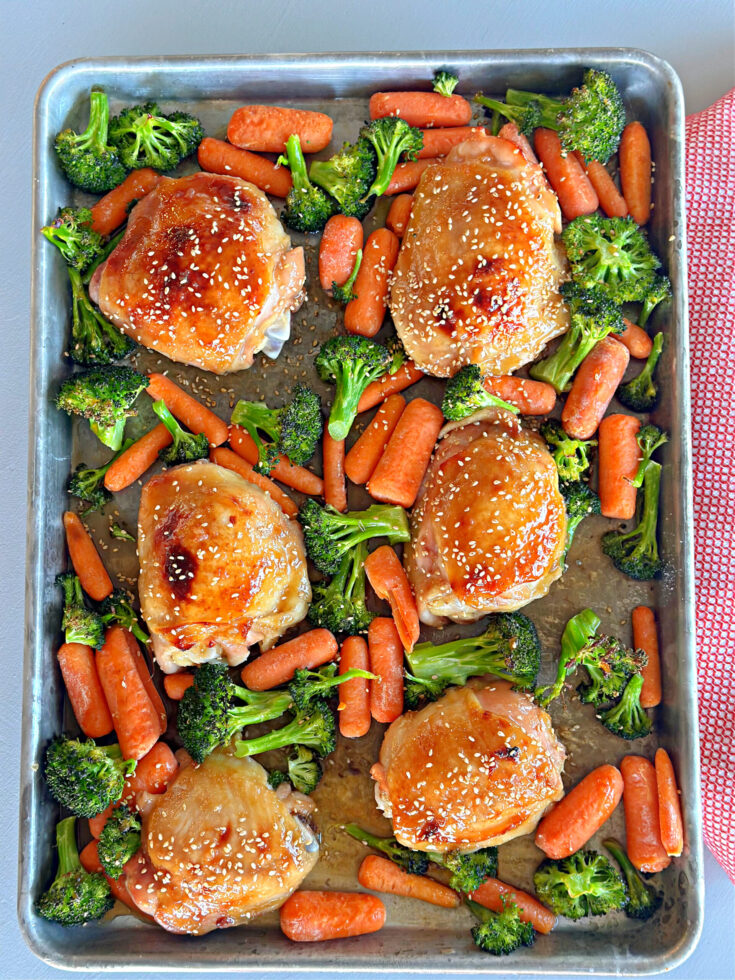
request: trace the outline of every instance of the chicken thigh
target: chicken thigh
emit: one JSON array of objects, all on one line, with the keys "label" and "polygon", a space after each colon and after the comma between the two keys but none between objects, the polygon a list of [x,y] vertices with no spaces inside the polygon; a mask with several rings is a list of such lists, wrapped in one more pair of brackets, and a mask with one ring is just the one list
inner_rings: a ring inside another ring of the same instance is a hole
[{"label": "chicken thigh", "polygon": [[303,249],[294,249],[266,195],[249,182],[233,177],[199,173],[178,179],[164,178],[132,210],[123,240],[95,272],[89,291],[105,316],[136,341],[176,361],[221,374],[248,368],[259,350],[276,357],[289,334],[291,312],[299,308],[305,277]]},{"label": "chicken thigh", "polygon": [[543,439],[536,433],[523,428],[515,416],[503,410],[483,410],[460,422],[451,423],[444,427],[411,516],[411,540],[404,550],[404,560],[422,622],[440,627],[448,621],[471,622],[490,612],[510,612],[545,594],[562,572],[567,530],[565,505],[558,486],[557,469]]},{"label": "chicken thigh", "polygon": [[300,525],[288,519],[269,495],[231,471],[206,461],[171,468],[149,480],[142,491],[139,515],[138,549],[141,568],[139,586],[142,613],[151,633],[155,658],[165,673],[205,662],[225,660],[231,667],[247,659],[250,646],[257,643],[268,649],[287,628],[303,620],[312,598]]},{"label": "chicken thigh", "polygon": [[546,183],[539,165],[526,162],[519,149],[505,140],[479,133],[451,150],[444,161],[425,170],[419,183],[392,280],[390,309],[398,333],[410,357],[424,372],[443,377],[452,376],[463,365],[475,362],[486,375],[506,374],[535,359],[548,341],[568,329],[568,314],[557,288],[566,275],[565,254],[553,235],[562,229],[558,201]]}]

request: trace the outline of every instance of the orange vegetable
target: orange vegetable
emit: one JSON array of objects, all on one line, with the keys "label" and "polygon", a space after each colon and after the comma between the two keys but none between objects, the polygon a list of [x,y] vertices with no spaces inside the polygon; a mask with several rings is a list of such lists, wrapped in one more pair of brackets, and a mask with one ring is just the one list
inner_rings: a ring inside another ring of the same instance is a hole
[{"label": "orange vegetable", "polygon": [[141,168],[130,173],[123,182],[99,199],[91,208],[93,230],[104,236],[108,236],[127,221],[129,207],[133,201],[138,201],[144,197],[156,186],[160,179],[160,174],[149,168]]},{"label": "orange vegetable", "polygon": [[651,148],[649,139],[645,129],[640,122],[631,122],[624,128],[619,149],[619,164],[621,184],[628,211],[638,225],[644,225],[649,221],[651,209],[652,169]]},{"label": "orange vegetable", "polygon": [[393,548],[389,545],[383,545],[368,555],[364,565],[368,580],[378,597],[387,601],[391,608],[392,616],[404,650],[410,652],[419,638],[420,626],[418,612],[412,589],[405,572]]},{"label": "orange vegetable", "polygon": [[387,858],[371,853],[363,859],[358,872],[358,881],[363,887],[380,892],[414,898],[444,908],[456,908],[460,903],[459,895],[451,888],[427,876],[408,873]]},{"label": "orange vegetable", "polygon": [[525,135],[520,132],[517,126],[514,122],[506,122],[500,129],[498,133],[499,138],[504,139],[513,144],[520,150],[525,160],[531,164],[537,165],[539,161],[529,141]]},{"label": "orange vegetable", "polygon": [[575,150],[574,155],[584,170],[598,197],[602,209],[607,217],[625,217],[628,212],[627,206],[613,179],[603,164],[595,160],[585,161],[579,152]]},{"label": "orange vegetable", "polygon": [[655,755],[655,768],[658,798],[660,835],[662,843],[667,854],[671,857],[677,857],[681,855],[683,848],[683,822],[678,788],[672,762],[669,755],[665,749],[658,748]]},{"label": "orange vegetable", "polygon": [[325,425],[323,436],[324,499],[326,503],[341,511],[347,511],[347,495],[345,479],[345,440],[334,440]]},{"label": "orange vegetable", "polygon": [[158,741],[152,747],[139,761],[134,775],[135,779],[146,792],[153,794],[160,794],[166,791],[168,785],[179,771],[179,763],[170,747],[166,743]]},{"label": "orange vegetable", "polygon": [[630,483],[636,474],[641,456],[636,436],[640,428],[639,419],[623,414],[614,414],[606,417],[600,423],[598,435],[599,468],[598,489],[602,514],[606,517],[627,520],[635,515],[637,489]]},{"label": "orange vegetable", "polygon": [[367,411],[381,403],[391,395],[402,391],[416,383],[424,377],[424,372],[417,367],[411,360],[405,362],[394,374],[387,373],[377,380],[369,384],[363,393],[358,404],[358,414]]},{"label": "orange vegetable", "polygon": [[614,338],[625,346],[633,358],[640,359],[646,359],[650,353],[653,345],[651,338],[645,330],[625,317],[623,317],[624,327],[624,332],[620,334],[615,334]]},{"label": "orange vegetable", "polygon": [[368,630],[368,641],[370,670],[379,679],[370,681],[370,708],[372,716],[376,721],[383,723],[391,723],[403,713],[403,646],[392,618],[376,617],[370,624]]},{"label": "orange vegetable", "polygon": [[74,570],[80,581],[83,589],[94,601],[100,601],[112,593],[113,585],[91,538],[80,519],[75,513],[67,511],[63,516],[67,545]]},{"label": "orange vegetable", "polygon": [[484,379],[484,386],[487,391],[518,408],[522,415],[546,415],[552,411],[556,402],[556,392],[553,386],[544,382],[513,376],[491,376]]},{"label": "orange vegetable", "polygon": [[197,153],[199,166],[206,172],[237,177],[252,183],[261,190],[273,196],[285,198],[292,188],[292,180],[290,172],[287,167],[277,165],[271,161],[248,150],[236,147],[227,142],[206,136],[199,145]]},{"label": "orange vegetable", "polygon": [[360,893],[297,891],[288,898],[280,910],[280,926],[283,933],[292,941],[303,942],[315,942],[357,936],[379,931],[385,923],[386,912],[383,903],[376,896]]},{"label": "orange vegetable", "polygon": [[582,363],[577,371],[562,411],[561,419],[564,430],[573,438],[588,439],[594,435],[624,375],[630,356],[626,347],[609,335],[598,342]]},{"label": "orange vegetable", "polygon": [[481,127],[463,126],[454,126],[450,127],[422,129],[423,145],[418,154],[418,159],[423,159],[429,157],[445,157],[453,147],[483,131]]},{"label": "orange vegetable", "polygon": [[399,239],[402,238],[410,219],[411,211],[414,197],[410,194],[401,194],[393,198],[386,220],[386,227],[390,229]]},{"label": "orange vegetable", "polygon": [[670,864],[671,859],[664,848],[661,838],[656,772],[650,761],[640,756],[630,755],[623,758],[620,765],[624,783],[623,801],[625,818],[627,853],[631,861],[638,871],[649,873],[661,871]]},{"label": "orange vegetable", "polygon": [[174,441],[164,423],[159,423],[137,440],[114,461],[105,475],[104,484],[107,489],[113,492],[118,492],[130,486],[158,460],[159,453]]},{"label": "orange vegetable", "polygon": [[442,158],[432,157],[397,164],[385,193],[386,197],[415,190],[424,171],[429,167],[443,162]]},{"label": "orange vegetable", "polygon": [[438,436],[444,421],[441,409],[422,398],[416,398],[407,405],[399,420],[382,456],[367,484],[368,492],[377,500],[409,508],[414,504]]},{"label": "orange vegetable", "polygon": [[488,878],[483,883],[470,897],[475,901],[496,912],[503,911],[505,901],[509,899],[516,904],[522,921],[531,923],[536,931],[543,934],[549,934],[556,924],[557,919],[555,915],[535,898],[527,893],[494,878]]},{"label": "orange vegetable", "polygon": [[103,869],[98,855],[97,840],[93,838],[79,853],[79,858],[83,868],[89,873],[100,873]]},{"label": "orange vegetable", "polygon": [[359,485],[364,484],[369,480],[377,465],[406,405],[405,399],[399,394],[392,394],[385,400],[370,423],[352,446],[345,459],[345,472],[352,482]]},{"label": "orange vegetable", "polygon": [[103,828],[114,807],[111,803],[102,813],[90,818],[88,820],[90,832],[95,839],[99,839]]},{"label": "orange vegetable", "polygon": [[653,610],[645,606],[638,606],[633,609],[632,618],[633,644],[636,649],[642,649],[648,657],[647,665],[642,669],[643,682],[640,698],[641,706],[645,708],[655,707],[661,703],[662,695],[662,685],[658,635],[655,617]]},{"label": "orange vegetable", "polygon": [[537,128],[534,133],[534,147],[547,175],[548,179],[558,198],[564,218],[568,221],[585,214],[593,213],[598,207],[598,197],[587,176],[575,156],[571,154],[563,155],[559,137],[556,132],[543,128]]},{"label": "orange vegetable", "polygon": [[160,735],[166,731],[168,724],[166,710],[160,695],[153,682],[151,671],[136,639],[130,631],[124,630],[125,638],[131,653],[136,663],[141,680],[158,715],[159,719]]},{"label": "orange vegetable", "polygon": [[423,128],[468,126],[472,115],[472,107],[466,99],[459,95],[445,96],[435,92],[413,91],[376,92],[370,97],[369,105],[370,119],[376,119],[391,116],[398,116],[414,127]]},{"label": "orange vegetable", "polygon": [[387,306],[390,274],[396,262],[400,243],[395,234],[387,228],[379,228],[370,234],[365,245],[362,261],[353,287],[356,297],[348,303],[345,309],[344,325],[348,333],[369,337],[375,336],[382,326]]},{"label": "orange vegetable", "polygon": [[168,378],[162,374],[150,373],[147,391],[154,401],[163,400],[172,414],[195,434],[205,434],[211,446],[219,446],[228,440],[228,427],[225,422]]},{"label": "orange vegetable", "polygon": [[264,653],[246,665],[240,675],[245,686],[255,691],[264,691],[288,682],[292,679],[297,669],[314,669],[334,660],[338,652],[338,645],[332,633],[325,629],[319,628],[302,634]]},{"label": "orange vegetable", "polygon": [[[338,708],[339,728],[341,735],[347,738],[358,738],[368,733],[371,722],[368,679],[356,677],[346,681],[339,686],[339,703]],[[369,670],[369,659],[367,643],[361,636],[346,637],[342,644],[339,667],[339,674],[341,675],[352,669]]]},{"label": "orange vegetable", "polygon": [[284,152],[289,135],[298,135],[303,153],[315,153],[325,148],[331,140],[333,125],[331,117],[319,112],[266,105],[246,105],[235,110],[228,125],[227,136],[229,142],[242,149],[279,153]]},{"label": "orange vegetable", "polygon": [[256,472],[252,465],[235,452],[224,447],[219,447],[210,451],[210,461],[233,471],[268,494],[281,508],[287,516],[294,517],[298,512],[298,508],[294,501],[270,479]]},{"label": "orange vegetable", "polygon": [[358,251],[362,249],[364,237],[362,223],[356,218],[338,214],[329,218],[323,230],[319,250],[319,270],[320,284],[325,291],[331,294],[333,283],[342,286],[352,274]]},{"label": "orange vegetable", "polygon": [[551,859],[560,859],[569,856],[584,846],[614,812],[623,794],[623,779],[618,769],[611,765],[604,765],[595,769],[586,776],[544,815],[536,830],[535,843]]},{"label": "orange vegetable", "polygon": [[[300,492],[314,496],[321,496],[324,492],[324,485],[322,479],[307,469],[290,462],[287,457],[281,455],[270,473],[274,478]],[[229,439],[232,449],[245,460],[253,466],[257,464],[259,456],[257,445],[247,431],[238,425],[231,425],[229,431]]]},{"label": "orange vegetable", "polygon": [[59,650],[57,657],[68,696],[76,719],[83,733],[89,737],[97,739],[108,734],[113,730],[113,723],[96,670],[94,654],[90,647],[79,643],[64,643]]},{"label": "orange vegetable", "polygon": [[181,672],[173,674],[168,674],[164,676],[164,688],[169,699],[179,701],[182,699],[186,691],[194,682],[194,677],[193,673],[185,672]]}]

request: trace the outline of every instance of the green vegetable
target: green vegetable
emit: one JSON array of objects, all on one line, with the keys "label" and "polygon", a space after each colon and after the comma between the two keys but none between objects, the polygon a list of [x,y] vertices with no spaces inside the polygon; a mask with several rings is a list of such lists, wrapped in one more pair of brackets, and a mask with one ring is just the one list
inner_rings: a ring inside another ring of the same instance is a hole
[{"label": "green vegetable", "polygon": [[318,583],[313,586],[313,601],[308,613],[309,620],[316,626],[325,628],[336,634],[355,635],[366,632],[375,615],[367,609],[365,597],[366,589],[366,575],[364,569],[364,562],[367,555],[367,544],[363,541],[346,553],[338,570],[329,583]]},{"label": "green vegetable", "polygon": [[572,919],[602,915],[614,910],[624,908],[629,900],[624,882],[607,858],[591,850],[580,850],[569,857],[558,860],[544,860],[534,874],[534,884],[538,898],[556,914]]},{"label": "green vegetable", "polygon": [[307,795],[311,794],[317,787],[321,779],[323,772],[320,760],[314,751],[302,745],[296,745],[289,756],[288,763],[288,778],[296,790]]},{"label": "green vegetable", "polygon": [[288,687],[288,691],[293,705],[297,710],[306,713],[318,702],[326,700],[333,688],[348,680],[359,677],[364,679],[375,680],[376,676],[370,672],[355,668],[349,670],[337,676],[337,665],[333,663],[314,671],[306,669],[297,669]]},{"label": "green vegetable", "polygon": [[643,306],[637,322],[644,328],[648,320],[655,307],[671,298],[672,293],[670,279],[663,275],[657,275],[653,281],[643,301]]},{"label": "green vegetable", "polygon": [[645,300],[651,290],[660,262],[651,249],[645,236],[632,218],[605,218],[598,215],[587,215],[576,218],[567,225],[562,236],[571,268],[573,282],[583,290],[598,290],[615,304]]},{"label": "green vegetable", "polygon": [[377,380],[392,366],[392,353],[388,348],[370,339],[352,335],[332,337],[321,346],[315,360],[315,365],[320,378],[326,382],[336,384],[336,389],[328,424],[329,432],[333,439],[340,441],[346,438],[355,419],[360,398],[370,383]]},{"label": "green vegetable", "polygon": [[496,956],[509,954],[523,946],[531,946],[535,940],[535,931],[532,924],[521,920],[518,905],[504,900],[503,912],[497,913],[470,899],[465,899],[465,903],[479,921],[479,924],[472,928],[472,937],[478,949]]},{"label": "green vegetable", "polygon": [[113,523],[110,527],[110,535],[114,538],[131,542],[136,544],[136,538],[126,530],[116,523]]},{"label": "green vegetable", "polygon": [[441,69],[434,72],[433,87],[434,91],[444,96],[448,97],[452,95],[459,81],[458,75],[451,71],[445,69]]},{"label": "green vegetable", "polygon": [[638,413],[644,413],[652,411],[658,400],[658,389],[654,379],[654,374],[664,346],[664,335],[660,332],[654,336],[652,348],[643,368],[637,376],[626,383],[619,386],[617,393],[618,400],[627,408]]},{"label": "green vegetable", "polygon": [[354,284],[361,265],[363,254],[362,248],[357,250],[355,259],[355,263],[349,277],[342,285],[338,285],[334,280],[332,283],[332,297],[337,301],[345,305],[358,297],[354,290]]},{"label": "green vegetable", "polygon": [[198,119],[186,113],[176,112],[167,115],[162,113],[155,102],[147,103],[126,108],[110,121],[110,140],[116,147],[125,166],[131,170],[148,167],[161,171],[172,170],[185,158],[195,152],[205,133]]},{"label": "green vegetable", "polygon": [[318,186],[310,181],[298,135],[294,134],[289,137],[286,146],[286,156],[281,155],[278,159],[278,163],[290,168],[293,185],[287,196],[281,217],[285,224],[299,232],[318,232],[323,229],[327,221],[337,210],[336,202]]},{"label": "green vegetable", "polygon": [[661,468],[660,464],[650,461],[643,478],[643,495],[639,495],[638,510],[638,523],[629,531],[609,531],[602,537],[602,551],[608,555],[619,570],[633,579],[648,580],[656,577],[664,566],[659,556],[657,537]]},{"label": "green vegetable", "polygon": [[351,823],[344,826],[343,830],[353,838],[366,844],[378,851],[396,864],[405,871],[411,874],[424,875],[428,869],[429,859],[425,853],[413,850],[398,843],[394,837],[385,838],[374,835],[355,824]]},{"label": "green vegetable", "polygon": [[109,104],[105,93],[93,90],[90,94],[90,114],[87,128],[80,135],[69,129],[59,132],[55,139],[55,150],[65,176],[74,186],[91,193],[102,194],[114,188],[124,180],[127,172],[116,149],[108,139],[109,117]]},{"label": "green vegetable", "polygon": [[646,737],[651,731],[652,723],[650,718],[640,704],[640,695],[643,683],[643,676],[639,673],[633,675],[628,682],[618,703],[599,713],[598,717],[604,726],[613,734],[623,739],[630,740]]},{"label": "green vegetable", "polygon": [[[279,409],[270,409],[266,404],[241,400],[237,402],[231,416],[231,422],[246,429],[258,447],[259,458],[256,467],[258,472],[268,475],[283,453],[294,463],[303,466],[312,458],[322,434],[323,426],[320,399],[310,388],[298,382],[292,389],[291,402]],[[269,442],[263,442],[260,432],[267,434]]]},{"label": "green vegetable", "polygon": [[104,238],[92,229],[92,214],[90,208],[64,207],[59,209],[53,222],[41,229],[41,233],[58,248],[68,266],[82,273],[101,255],[105,247]]},{"label": "green vegetable", "polygon": [[45,756],[44,775],[53,798],[76,815],[89,818],[100,813],[120,798],[123,792],[125,777],[132,774],[137,766],[135,760],[123,760],[119,745],[97,746],[92,740],[82,741],[64,736],[57,736],[51,741]]},{"label": "green vegetable", "polygon": [[654,452],[668,441],[668,434],[651,423],[642,426],[636,435],[636,438],[642,457],[635,475],[631,483],[638,488],[642,486],[648,469],[659,465],[653,462],[651,458]]},{"label": "green vegetable", "polygon": [[118,879],[122,873],[124,865],[129,861],[139,848],[141,843],[141,822],[137,813],[131,810],[125,802],[113,809],[104,826],[98,841],[98,857],[105,872],[113,879]]},{"label": "green vegetable", "polygon": [[400,157],[404,156],[406,160],[415,160],[423,145],[423,136],[420,129],[412,127],[400,117],[387,117],[374,120],[360,130],[360,138],[368,141],[374,147],[377,157],[377,174],[364,198],[366,201],[371,195],[382,196],[388,187]]},{"label": "green vegetable", "polygon": [[658,909],[662,903],[662,894],[651,885],[644,882],[632,864],[624,849],[615,839],[610,838],[603,841],[603,845],[612,855],[619,865],[626,881],[629,899],[625,907],[625,912],[628,917],[640,920],[648,920]]},{"label": "green vegetable", "polygon": [[126,419],[138,413],[132,407],[139,394],[149,385],[147,377],[127,366],[105,365],[74,374],[62,384],[56,399],[56,407],[70,414],[79,415],[89,421],[91,429],[106,446],[115,451],[121,449]]},{"label": "green vegetable", "polygon": [[646,654],[641,650],[628,648],[619,640],[613,637],[603,635],[591,639],[580,656],[580,660],[589,676],[590,684],[580,685],[577,690],[582,703],[591,703],[599,707],[616,700],[620,697],[630,678],[641,671],[647,662]]},{"label": "green vegetable", "polygon": [[106,365],[126,357],[136,346],[135,342],[104,317],[100,311],[93,306],[77,270],[69,267],[68,271],[72,292],[72,323],[70,357],[77,363],[87,365]]},{"label": "green vegetable", "polygon": [[68,817],[57,824],[56,835],[59,863],[56,877],[47,891],[41,896],[36,904],[36,911],[42,917],[65,926],[81,925],[86,922],[100,919],[114,904],[109,885],[101,873],[90,874],[82,867],[77,849],[75,829],[76,817]]},{"label": "green vegetable", "polygon": [[560,491],[564,499],[567,513],[567,536],[565,552],[565,560],[569,551],[577,528],[583,519],[592,514],[600,514],[601,506],[599,497],[586,483],[580,482],[574,483],[560,482]]},{"label": "green vegetable", "polygon": [[102,621],[106,626],[115,624],[132,633],[140,643],[147,645],[152,641],[149,635],[140,625],[137,614],[132,605],[131,596],[123,589],[117,588],[99,604],[99,609]]},{"label": "green vegetable", "polygon": [[571,483],[579,482],[590,466],[592,450],[597,444],[597,440],[584,440],[574,439],[566,433],[560,423],[554,419],[548,419],[540,426],[540,433],[547,443],[557,468],[560,482]]},{"label": "green vegetable", "polygon": [[64,601],[62,617],[62,628],[67,643],[79,643],[88,645],[95,649],[100,649],[104,642],[104,624],[99,615],[86,607],[84,595],[79,578],[72,572],[57,574],[56,583],[62,587],[64,592]]},{"label": "green vegetable", "polygon": [[133,440],[126,440],[118,452],[113,455],[107,463],[98,468],[89,468],[83,463],[79,464],[69,480],[68,492],[77,497],[88,505],[81,513],[83,515],[101,509],[111,499],[112,495],[104,486],[104,479],[105,475],[114,462],[133,444]]},{"label": "green vegetable", "polygon": [[314,161],[309,168],[309,177],[312,183],[320,187],[337,202],[340,213],[362,220],[373,206],[368,193],[376,175],[376,154],[368,139],[361,138],[355,143],[345,143],[340,151],[326,161]]},{"label": "green vegetable", "polygon": [[346,555],[360,543],[376,537],[387,537],[390,544],[405,543],[410,539],[410,534],[407,515],[403,508],[384,504],[373,504],[365,510],[342,513],[329,505],[321,506],[310,498],[303,503],[299,511],[298,518],[303,530],[307,555],[318,569],[326,574],[336,575]]},{"label": "green vegetable", "polygon": [[472,364],[463,367],[448,381],[442,402],[442,412],[447,420],[460,420],[479,410],[487,408],[500,408],[518,415],[518,408],[506,402],[487,391],[484,386],[484,378],[478,365]]},{"label": "green vegetable", "polygon": [[159,457],[164,463],[170,466],[191,462],[208,457],[209,453],[209,442],[205,433],[194,434],[183,429],[171,413],[163,400],[153,402],[152,408],[171,435],[173,440],[171,444],[160,450]]},{"label": "green vegetable", "polygon": [[239,758],[248,757],[268,751],[293,745],[302,745],[312,749],[320,756],[325,756],[334,751],[336,744],[336,735],[334,715],[328,705],[323,700],[315,700],[308,713],[297,711],[292,720],[280,729],[275,729],[262,736],[246,740],[236,740],[234,744],[235,755]]}]

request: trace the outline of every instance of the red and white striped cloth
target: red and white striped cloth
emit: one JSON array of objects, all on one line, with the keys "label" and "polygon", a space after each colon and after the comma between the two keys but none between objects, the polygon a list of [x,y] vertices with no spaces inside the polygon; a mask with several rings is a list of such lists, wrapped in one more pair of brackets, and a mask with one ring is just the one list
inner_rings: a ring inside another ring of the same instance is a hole
[{"label": "red and white striped cloth", "polygon": [[735,88],[709,108],[686,119],[686,186],[690,319],[695,541],[696,610],[704,831],[706,844],[735,883],[735,471],[732,463],[735,456],[735,393],[732,386],[735,373]]}]

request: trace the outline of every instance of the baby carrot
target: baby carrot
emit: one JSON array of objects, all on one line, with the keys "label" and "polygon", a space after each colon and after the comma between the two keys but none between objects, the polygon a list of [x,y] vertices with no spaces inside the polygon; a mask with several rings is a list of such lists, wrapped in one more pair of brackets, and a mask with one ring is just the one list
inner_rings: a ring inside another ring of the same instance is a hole
[{"label": "baby carrot", "polygon": [[392,394],[382,404],[371,422],[362,433],[347,454],[345,461],[345,472],[352,482],[359,485],[368,481],[378,463],[406,405],[405,399],[399,394]]},{"label": "baby carrot", "polygon": [[414,197],[410,194],[401,194],[393,198],[386,220],[386,227],[390,229],[399,239],[402,238],[409,221]]},{"label": "baby carrot", "polygon": [[127,221],[129,205],[135,200],[139,200],[145,196],[156,186],[160,179],[160,174],[149,168],[142,168],[131,172],[123,182],[99,199],[91,208],[93,230],[102,235],[109,235]]},{"label": "baby carrot", "polygon": [[632,618],[633,644],[636,649],[642,649],[648,658],[646,666],[642,669],[643,681],[640,697],[641,706],[645,708],[655,707],[661,703],[662,695],[662,684],[658,636],[655,616],[653,610],[645,606],[638,606],[633,609]]},{"label": "baby carrot", "polygon": [[671,860],[661,841],[659,817],[659,807],[656,774],[653,764],[645,758],[634,755],[624,756],[620,764],[624,785],[623,800],[625,819],[627,850],[629,858],[638,871],[652,873],[660,871],[669,865]]},{"label": "baby carrot", "polygon": [[420,628],[418,612],[412,589],[405,572],[393,548],[389,545],[383,545],[367,556],[364,567],[369,581],[377,596],[389,603],[394,623],[405,651],[411,652],[419,636]]},{"label": "baby carrot", "polygon": [[345,441],[333,439],[325,425],[323,436],[323,443],[324,497],[326,503],[343,512],[347,510],[347,495],[345,479]]},{"label": "baby carrot", "polygon": [[325,114],[313,111],[265,105],[246,105],[235,110],[228,125],[227,138],[231,144],[244,149],[277,153],[284,152],[289,135],[298,135],[303,153],[315,153],[325,148],[331,140],[333,125],[332,119]]},{"label": "baby carrot", "polygon": [[636,474],[640,459],[640,450],[636,438],[640,425],[639,419],[623,414],[613,414],[604,418],[600,423],[598,435],[598,456],[599,464],[598,491],[602,514],[607,517],[625,520],[631,519],[635,513],[637,491],[631,482]]},{"label": "baby carrot", "polygon": [[645,330],[636,324],[624,317],[623,316],[624,328],[623,333],[614,335],[615,339],[626,346],[632,358],[641,359],[646,359],[650,353],[653,345],[651,338]]},{"label": "baby carrot", "polygon": [[638,122],[631,122],[624,128],[619,149],[620,175],[623,194],[629,212],[638,225],[645,225],[650,218],[651,204],[651,188],[652,166],[650,141],[644,127]]},{"label": "baby carrot", "polygon": [[94,601],[100,601],[112,593],[113,587],[110,577],[89,534],[76,513],[66,511],[63,516],[67,545],[74,570],[80,581],[83,589]]},{"label": "baby carrot", "polygon": [[562,424],[568,435],[578,439],[589,439],[594,435],[621,381],[630,358],[627,348],[609,335],[598,342],[581,364],[574,378],[562,412]]},{"label": "baby carrot", "polygon": [[280,909],[280,929],[290,940],[300,942],[315,942],[363,935],[380,930],[385,923],[386,911],[382,901],[375,896],[363,893],[297,891],[289,897]]},{"label": "baby carrot", "polygon": [[415,190],[424,171],[430,166],[442,163],[442,158],[433,157],[400,163],[396,167],[384,195],[390,196]]},{"label": "baby carrot", "polygon": [[372,853],[363,859],[358,872],[358,881],[363,887],[380,892],[414,898],[444,908],[456,908],[460,903],[459,895],[451,888],[427,876],[408,873],[387,858]]},{"label": "baby carrot", "polygon": [[477,890],[470,895],[471,899],[496,912],[502,912],[508,899],[517,905],[520,917],[522,921],[531,923],[536,931],[543,934],[549,934],[556,924],[557,919],[555,915],[535,898],[527,893],[494,878],[487,878]]},{"label": "baby carrot", "polygon": [[228,440],[228,425],[220,418],[164,375],[153,373],[149,377],[147,392],[154,401],[163,400],[172,414],[195,434],[205,434],[211,446],[219,446]]},{"label": "baby carrot", "polygon": [[498,133],[499,138],[504,139],[516,146],[521,152],[526,162],[536,165],[538,164],[538,159],[529,141],[525,135],[520,132],[517,126],[514,122],[506,122],[500,129]]},{"label": "baby carrot", "polygon": [[546,415],[552,411],[556,402],[556,392],[553,386],[544,382],[513,376],[489,376],[484,379],[483,383],[486,390],[505,401],[517,407],[522,415]]},{"label": "baby carrot", "polygon": [[129,630],[124,630],[125,638],[132,656],[135,662],[142,682],[154,708],[158,714],[159,722],[159,734],[163,734],[167,730],[168,722],[166,710],[160,695],[153,682],[152,675],[146,659],[141,650],[137,640]]},{"label": "baby carrot", "polygon": [[[338,688],[339,694],[338,716],[340,733],[347,738],[358,738],[368,733],[371,721],[368,678],[356,677],[342,683]],[[351,636],[344,640],[341,649],[339,667],[339,674],[341,675],[352,669],[369,670],[369,659],[367,643],[361,636]]]},{"label": "baby carrot", "polygon": [[98,854],[97,841],[94,837],[79,853],[79,858],[83,868],[89,873],[101,873],[103,869]]},{"label": "baby carrot", "polygon": [[88,646],[77,643],[64,643],[58,651],[57,657],[68,696],[76,719],[83,733],[89,737],[96,739],[110,733],[113,729],[113,723],[97,673],[93,650]]},{"label": "baby carrot", "polygon": [[354,285],[355,298],[348,303],[345,309],[344,325],[348,333],[369,337],[375,336],[382,326],[387,306],[390,274],[396,262],[400,244],[395,234],[387,228],[380,228],[371,233],[366,242],[360,267]]},{"label": "baby carrot", "polygon": [[95,839],[99,838],[106,822],[115,807],[111,803],[103,812],[88,819],[89,828],[90,832]]},{"label": "baby carrot", "polygon": [[194,674],[187,672],[180,672],[173,674],[168,674],[164,676],[164,688],[169,699],[179,701],[182,699],[186,691],[194,682]]},{"label": "baby carrot", "polygon": [[370,670],[379,679],[370,681],[370,708],[372,716],[377,722],[390,723],[400,716],[403,711],[403,646],[392,618],[376,617],[370,624],[368,631],[368,639]]},{"label": "baby carrot", "polygon": [[157,461],[161,450],[170,445],[173,440],[171,434],[163,423],[159,423],[137,440],[114,461],[105,475],[104,482],[106,488],[113,492],[120,491],[130,486]]},{"label": "baby carrot", "polygon": [[[313,496],[322,496],[324,492],[323,480],[307,469],[290,462],[287,457],[281,455],[271,471],[271,476],[290,487],[305,494]],[[258,447],[248,432],[240,426],[231,425],[229,429],[229,437],[230,445],[235,452],[253,466],[257,464],[259,456]]]},{"label": "baby carrot", "polygon": [[595,160],[585,161],[579,152],[575,150],[574,155],[585,172],[597,195],[602,209],[607,217],[625,217],[628,212],[628,208],[613,179],[604,165]]},{"label": "baby carrot", "polygon": [[107,629],[104,646],[96,653],[96,664],[100,680],[111,714],[120,747],[125,758],[140,759],[150,750],[160,736],[160,718],[141,678],[136,660],[132,653],[123,629],[117,625]]},{"label": "baby carrot", "polygon": [[381,458],[366,487],[371,496],[382,502],[398,504],[407,508],[413,506],[444,420],[441,409],[422,398],[416,398],[408,404],[401,416]]},{"label": "baby carrot", "polygon": [[443,157],[455,146],[482,131],[481,127],[461,126],[454,127],[432,128],[422,129],[423,143],[422,148],[419,152],[417,158],[421,159],[429,157]]},{"label": "baby carrot", "polygon": [[551,859],[560,859],[569,856],[584,846],[614,812],[623,794],[623,779],[618,769],[611,765],[603,765],[593,770],[548,811],[539,824],[535,836],[535,843]]},{"label": "baby carrot", "polygon": [[435,92],[411,91],[374,92],[369,101],[370,119],[376,119],[391,116],[398,116],[414,127],[423,128],[468,126],[472,115],[472,107],[466,99],[459,95],[445,96]]},{"label": "baby carrot", "polygon": [[243,668],[241,675],[244,685],[254,691],[264,691],[288,682],[292,679],[297,669],[314,669],[334,660],[338,652],[338,645],[332,633],[325,629],[319,628],[302,634],[262,654]]},{"label": "baby carrot", "polygon": [[356,218],[338,214],[328,219],[322,234],[319,251],[319,270],[320,284],[325,291],[331,294],[333,282],[342,286],[352,274],[358,251],[362,249],[364,236],[362,223]]},{"label": "baby carrot", "polygon": [[660,833],[663,846],[667,854],[671,857],[677,857],[681,855],[683,848],[683,822],[678,788],[672,762],[669,755],[665,749],[658,748],[655,755],[655,768],[657,785]]},{"label": "baby carrot", "polygon": [[179,763],[170,747],[166,743],[158,741],[151,748],[138,762],[134,776],[136,780],[145,791],[152,794],[162,794],[179,770]]},{"label": "baby carrot", "polygon": [[261,190],[273,196],[285,198],[292,188],[292,179],[288,167],[278,166],[268,159],[246,150],[234,146],[227,142],[206,136],[199,145],[197,153],[199,166],[206,172],[241,178],[253,184]]},{"label": "baby carrot", "polygon": [[233,471],[265,492],[278,504],[287,516],[294,517],[298,512],[298,507],[284,491],[268,478],[256,472],[252,465],[235,452],[224,447],[218,447],[210,451],[210,461]]},{"label": "baby carrot", "polygon": [[558,198],[564,218],[569,221],[581,215],[593,213],[599,204],[596,192],[578,161],[572,154],[563,155],[558,134],[550,129],[539,128],[534,131],[534,147],[547,175],[548,179]]},{"label": "baby carrot", "polygon": [[424,372],[417,367],[411,360],[405,362],[394,374],[387,373],[368,385],[358,403],[358,414],[367,411],[379,404],[393,394],[402,391],[416,383],[424,377]]}]

